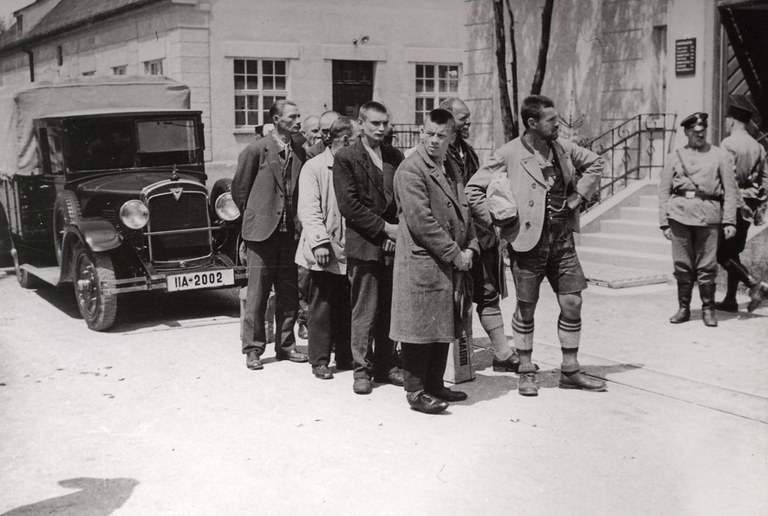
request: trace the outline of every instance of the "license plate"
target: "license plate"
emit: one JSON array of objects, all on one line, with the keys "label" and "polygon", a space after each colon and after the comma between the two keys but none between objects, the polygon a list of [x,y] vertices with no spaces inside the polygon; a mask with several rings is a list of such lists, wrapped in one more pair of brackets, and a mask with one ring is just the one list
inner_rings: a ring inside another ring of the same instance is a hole
[{"label": "license plate", "polygon": [[212,271],[185,273],[187,274],[172,275],[167,277],[167,291],[178,291],[207,288],[214,288],[223,286],[234,285],[234,271],[230,269]]}]

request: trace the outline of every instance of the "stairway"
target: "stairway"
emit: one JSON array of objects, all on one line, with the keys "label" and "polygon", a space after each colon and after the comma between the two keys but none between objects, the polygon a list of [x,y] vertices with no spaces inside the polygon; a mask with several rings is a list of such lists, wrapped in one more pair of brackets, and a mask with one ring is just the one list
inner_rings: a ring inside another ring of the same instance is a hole
[{"label": "stairway", "polygon": [[600,231],[581,234],[577,249],[582,266],[589,282],[598,285],[617,288],[668,282],[673,268],[670,242],[665,239],[659,227],[658,216],[658,197],[654,195],[639,195],[630,201],[638,205],[623,205],[619,209],[619,218],[601,219],[599,225]]}]

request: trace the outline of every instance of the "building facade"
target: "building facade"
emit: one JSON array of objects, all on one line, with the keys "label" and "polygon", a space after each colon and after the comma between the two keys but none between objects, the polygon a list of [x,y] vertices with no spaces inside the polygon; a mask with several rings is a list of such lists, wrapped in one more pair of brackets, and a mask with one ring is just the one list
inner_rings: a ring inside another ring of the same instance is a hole
[{"label": "building facade", "polygon": [[162,74],[190,86],[192,108],[203,111],[207,160],[231,162],[252,138],[255,126],[263,124],[270,104],[276,99],[289,98],[297,102],[304,116],[333,109],[353,116],[361,103],[373,99],[383,101],[392,111],[394,124],[414,124],[443,98],[467,93],[464,72],[465,3],[461,0],[259,0],[39,0],[15,13],[16,22],[0,40],[0,81],[5,85],[47,81],[82,75]]}]

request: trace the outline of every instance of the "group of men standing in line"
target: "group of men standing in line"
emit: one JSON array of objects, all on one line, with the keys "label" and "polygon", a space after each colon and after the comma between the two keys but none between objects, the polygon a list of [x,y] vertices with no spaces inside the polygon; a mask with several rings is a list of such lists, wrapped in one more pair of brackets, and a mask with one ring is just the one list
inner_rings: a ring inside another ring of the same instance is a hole
[{"label": "group of men standing in line", "polygon": [[[579,207],[598,192],[604,163],[599,155],[558,136],[558,113],[551,99],[538,95],[527,97],[521,107],[524,134],[498,149],[483,167],[468,140],[471,112],[459,98],[450,98],[425,116],[421,142],[405,156],[388,142],[390,113],[382,103],[371,101],[361,107],[356,122],[331,111],[305,120],[302,143],[296,136],[301,132],[301,116],[296,103],[280,99],[268,111],[275,130],[250,144],[241,152],[232,186],[232,196],[242,212],[249,282],[241,328],[242,347],[248,369],[262,369],[261,356],[266,348],[265,315],[271,288],[275,291],[276,359],[310,363],[317,379],[332,379],[331,354],[338,370],[353,370],[353,392],[363,395],[371,393],[373,382],[404,386],[410,407],[424,413],[440,413],[452,402],[467,399],[466,393],[444,387],[443,378],[450,343],[468,333],[472,301],[494,348],[493,370],[519,373],[519,395],[537,396],[536,365],[532,361],[534,318],[541,283],[546,277],[559,302],[558,334],[562,351],[560,387],[605,392],[607,384],[582,372],[577,357],[580,342],[582,295],[587,283],[575,249],[573,233],[579,231]],[[682,255],[700,249],[711,233],[689,229],[662,195],[662,230],[674,243],[676,277],[693,285],[693,274],[704,262],[693,256],[685,265]],[[499,301],[506,294],[501,243],[507,241],[517,301],[512,321],[514,348],[507,339]],[[298,351],[294,335],[301,290],[307,300],[308,356]],[[741,272],[737,252],[729,256],[729,271]],[[702,300],[713,275],[701,272]],[[725,223],[736,220],[728,192]],[[669,189],[675,197],[689,198],[677,183]],[[718,176],[729,192],[736,180]],[[671,166],[666,169],[661,189],[668,187]],[[720,226],[721,220],[704,219],[705,226]],[[728,291],[723,308],[736,298]],[[401,344],[399,361],[394,342]]]}]

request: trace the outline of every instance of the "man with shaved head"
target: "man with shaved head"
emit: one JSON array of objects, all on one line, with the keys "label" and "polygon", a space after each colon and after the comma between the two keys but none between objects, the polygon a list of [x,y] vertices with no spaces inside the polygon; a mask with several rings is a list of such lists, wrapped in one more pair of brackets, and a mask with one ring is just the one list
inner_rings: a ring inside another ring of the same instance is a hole
[{"label": "man with shaved head", "polygon": [[[493,368],[497,371],[508,372],[517,372],[520,360],[507,339],[499,300],[507,295],[503,263],[501,257],[499,241],[493,228],[485,224],[482,218],[473,213],[476,236],[480,245],[480,258],[474,261],[471,270],[473,282],[473,300],[477,306],[477,311],[480,321],[494,348]],[[465,103],[457,97],[451,97],[441,103],[440,108],[450,111],[455,119],[454,139],[449,146],[445,159],[446,171],[454,176],[455,180],[464,186],[479,168],[478,156],[473,148],[466,140],[469,135],[471,112]]]},{"label": "man with shaved head", "polygon": [[320,136],[319,116],[311,115],[304,119],[301,130],[301,133],[305,139],[304,147],[308,150],[310,148],[316,143]]},{"label": "man with shaved head", "polygon": [[334,111],[326,111],[320,115],[318,122],[318,137],[312,146],[308,148],[307,153],[309,159],[323,153],[326,148],[330,145],[330,127],[335,121],[339,119],[340,114]]}]

